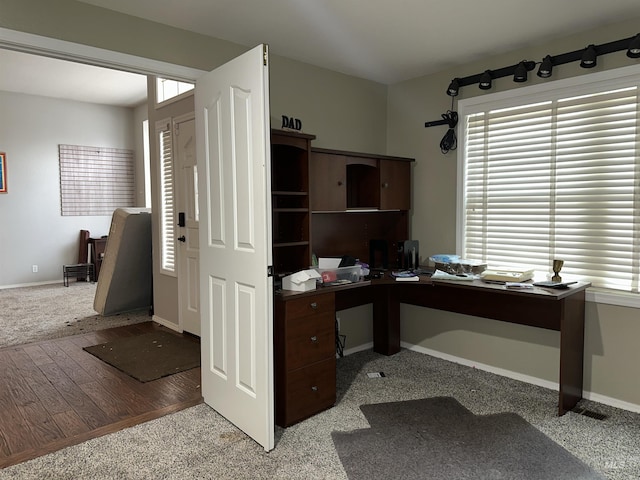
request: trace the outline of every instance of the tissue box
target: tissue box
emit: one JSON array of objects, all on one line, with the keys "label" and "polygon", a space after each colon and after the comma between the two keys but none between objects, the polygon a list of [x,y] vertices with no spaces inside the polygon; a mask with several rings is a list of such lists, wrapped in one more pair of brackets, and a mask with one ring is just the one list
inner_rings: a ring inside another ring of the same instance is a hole
[{"label": "tissue box", "polygon": [[282,287],[284,290],[303,291],[316,290],[316,279],[320,279],[320,275],[315,269],[310,269],[297,272],[291,275],[284,277],[282,281]]}]

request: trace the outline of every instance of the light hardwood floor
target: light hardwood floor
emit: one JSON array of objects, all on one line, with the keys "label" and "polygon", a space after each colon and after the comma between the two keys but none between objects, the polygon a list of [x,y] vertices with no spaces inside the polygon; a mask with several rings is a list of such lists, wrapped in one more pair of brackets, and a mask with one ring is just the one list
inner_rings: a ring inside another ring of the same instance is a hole
[{"label": "light hardwood floor", "polygon": [[0,469],[73,445],[184,409],[202,402],[199,367],[146,383],[141,383],[84,351],[83,347],[107,342],[119,337],[130,336],[159,329],[172,331],[152,322],[120,327],[30,344],[0,348]]}]

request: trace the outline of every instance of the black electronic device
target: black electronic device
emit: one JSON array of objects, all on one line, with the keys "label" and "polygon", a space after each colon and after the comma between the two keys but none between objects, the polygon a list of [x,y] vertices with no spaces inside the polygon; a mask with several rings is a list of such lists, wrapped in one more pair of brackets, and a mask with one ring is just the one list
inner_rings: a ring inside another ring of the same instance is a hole
[{"label": "black electronic device", "polygon": [[419,240],[405,240],[398,242],[398,255],[397,262],[400,269],[409,270],[415,270],[419,268]]},{"label": "black electronic device", "polygon": [[534,286],[557,289],[568,289],[570,284],[571,285],[577,283],[577,281],[567,282],[541,281],[543,282],[537,282],[533,283]]}]

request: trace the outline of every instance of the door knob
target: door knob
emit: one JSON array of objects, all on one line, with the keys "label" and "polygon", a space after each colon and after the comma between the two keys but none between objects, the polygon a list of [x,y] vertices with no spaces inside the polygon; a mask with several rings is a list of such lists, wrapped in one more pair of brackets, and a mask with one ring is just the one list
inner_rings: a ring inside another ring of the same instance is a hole
[{"label": "door knob", "polygon": [[184,235],[177,238],[177,240],[181,242],[185,242],[186,241],[186,237]]}]

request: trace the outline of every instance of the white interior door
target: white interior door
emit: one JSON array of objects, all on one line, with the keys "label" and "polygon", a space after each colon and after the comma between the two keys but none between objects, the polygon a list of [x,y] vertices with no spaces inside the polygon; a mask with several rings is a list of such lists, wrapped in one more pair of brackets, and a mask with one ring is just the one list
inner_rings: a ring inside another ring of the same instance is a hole
[{"label": "white interior door", "polygon": [[179,317],[180,326],[182,330],[200,336],[200,320],[199,255],[199,216],[198,193],[198,173],[196,157],[195,119],[193,113],[173,119],[176,154],[175,165],[177,190],[176,209],[178,213],[177,238]]},{"label": "white interior door", "polygon": [[195,94],[197,152],[200,181],[200,257],[202,380],[202,390],[204,401],[245,432],[268,451],[274,447],[274,393],[273,370],[272,279],[266,272],[271,263],[270,188],[270,141],[268,79],[268,55],[266,45],[261,45],[198,79]]}]

